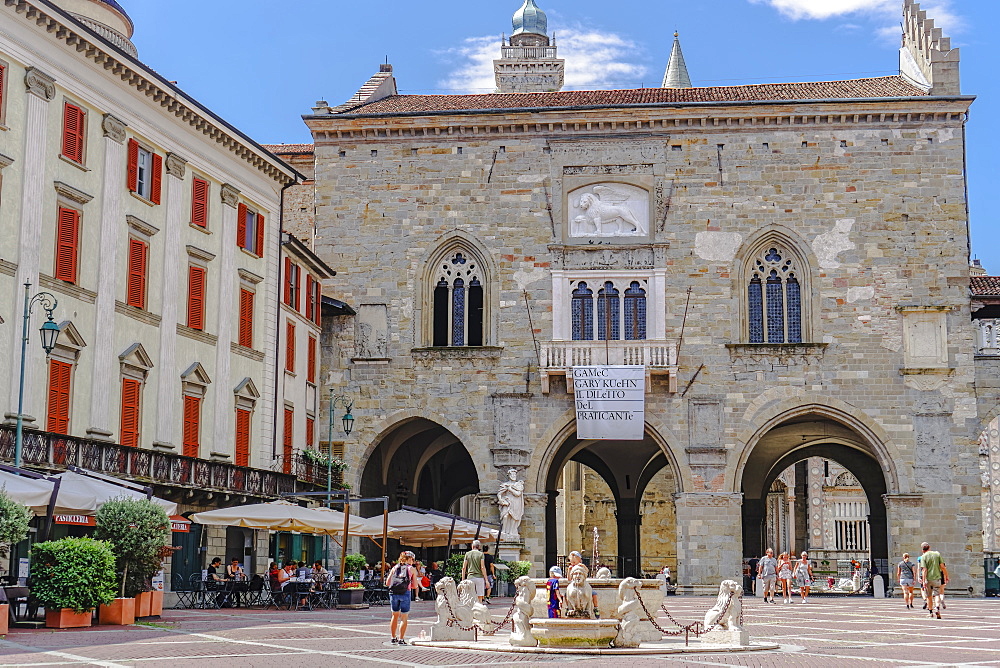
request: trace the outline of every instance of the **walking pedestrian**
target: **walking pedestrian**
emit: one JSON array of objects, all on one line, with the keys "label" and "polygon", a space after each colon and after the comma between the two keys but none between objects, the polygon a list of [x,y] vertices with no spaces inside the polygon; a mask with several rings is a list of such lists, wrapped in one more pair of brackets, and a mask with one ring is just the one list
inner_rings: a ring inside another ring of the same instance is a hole
[{"label": "walking pedestrian", "polygon": [[939,552],[931,550],[929,542],[923,542],[921,546],[922,553],[921,558],[921,569],[926,595],[928,610],[931,617],[941,618],[941,610],[944,606],[944,588],[949,580],[947,568]]},{"label": "walking pedestrian", "polygon": [[902,589],[905,606],[909,609],[913,609],[913,589],[915,582],[915,576],[916,564],[910,561],[910,556],[907,552],[902,555],[902,560],[897,566],[897,581]]},{"label": "walking pedestrian", "polygon": [[562,600],[562,596],[559,586],[559,580],[562,576],[562,571],[558,566],[554,566],[549,569],[549,578],[546,582],[546,589],[548,593],[548,600],[547,609],[549,618],[558,618],[560,615],[560,611]]},{"label": "walking pedestrian", "polygon": [[495,587],[495,572],[494,565],[495,559],[493,555],[489,553],[489,546],[487,545],[482,547],[482,551],[484,556],[484,565],[486,570],[487,580],[487,590],[491,593],[486,595],[484,601],[487,605],[491,603],[491,594]]},{"label": "walking pedestrian", "polygon": [[784,603],[787,604],[791,603],[791,594],[792,566],[788,552],[783,552],[779,557],[779,562],[777,576],[781,587]]},{"label": "walking pedestrian", "polygon": [[774,599],[774,594],[777,572],[777,560],[773,558],[773,548],[766,548],[765,555],[758,563],[758,576],[764,589],[764,603],[768,602],[777,603]]},{"label": "walking pedestrian", "polygon": [[808,559],[808,552],[802,552],[800,560],[795,563],[794,574],[796,583],[799,588],[802,605],[806,603],[808,598],[813,576],[812,566]]},{"label": "walking pedestrian", "polygon": [[415,555],[411,552],[405,551],[400,553],[397,563],[388,573],[384,584],[388,588],[391,609],[392,613],[390,627],[392,638],[392,644],[407,645],[405,638],[411,602],[411,590],[416,590],[418,586],[416,570],[412,565],[415,560]]},{"label": "walking pedestrian", "polygon": [[462,579],[469,579],[474,583],[477,597],[479,602],[482,603],[484,598],[489,594],[487,573],[485,565],[484,554],[481,550],[482,546],[480,540],[473,540],[471,548],[466,554],[464,559],[461,573]]},{"label": "walking pedestrian", "polygon": [[759,561],[759,559],[755,557],[751,557],[747,563],[748,570],[747,574],[750,581],[750,589],[752,594],[756,596],[756,588],[757,568]]}]

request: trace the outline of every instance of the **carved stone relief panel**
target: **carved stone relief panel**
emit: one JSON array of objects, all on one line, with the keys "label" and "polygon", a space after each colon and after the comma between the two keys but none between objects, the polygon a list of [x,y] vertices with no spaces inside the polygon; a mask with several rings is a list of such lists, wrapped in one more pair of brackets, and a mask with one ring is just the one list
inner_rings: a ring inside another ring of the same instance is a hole
[{"label": "carved stone relief panel", "polygon": [[946,368],[948,364],[946,310],[930,307],[899,307],[902,317],[905,363],[905,368]]},{"label": "carved stone relief panel", "polygon": [[568,192],[567,219],[566,223],[569,237],[574,239],[631,238],[645,238],[649,237],[650,203],[651,199],[649,190],[638,186],[619,182],[602,182],[582,186]]},{"label": "carved stone relief panel", "polygon": [[355,320],[355,357],[359,359],[384,359],[388,357],[388,323],[387,306],[383,304],[360,304],[358,308]]},{"label": "carved stone relief panel", "polygon": [[658,244],[656,245],[577,246],[549,246],[549,250],[553,257],[553,267],[558,269],[581,270],[604,270],[617,269],[628,270],[649,269],[666,266],[666,254],[669,244]]}]

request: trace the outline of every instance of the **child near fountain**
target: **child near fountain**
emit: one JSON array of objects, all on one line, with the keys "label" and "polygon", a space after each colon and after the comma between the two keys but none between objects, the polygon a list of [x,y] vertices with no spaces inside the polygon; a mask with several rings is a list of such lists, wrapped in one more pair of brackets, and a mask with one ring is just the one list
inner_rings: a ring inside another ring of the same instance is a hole
[{"label": "child near fountain", "polygon": [[559,588],[559,580],[562,576],[562,571],[558,566],[554,566],[549,569],[549,578],[546,583],[546,588],[548,592],[548,618],[558,618],[561,604],[563,598]]}]

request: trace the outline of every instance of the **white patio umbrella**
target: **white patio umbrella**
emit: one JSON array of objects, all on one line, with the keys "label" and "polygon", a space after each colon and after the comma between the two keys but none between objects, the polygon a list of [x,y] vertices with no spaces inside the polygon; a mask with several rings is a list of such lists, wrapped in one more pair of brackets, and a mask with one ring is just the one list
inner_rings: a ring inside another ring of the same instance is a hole
[{"label": "white patio umbrella", "polygon": [[25,477],[4,471],[0,471],[0,488],[14,501],[29,508],[35,515],[46,515],[53,491],[54,483],[46,479],[38,479]]},{"label": "white patio umbrella", "polygon": [[[143,491],[73,472],[69,471],[53,476],[61,481],[56,503],[55,514],[69,514],[92,515],[105,503],[112,499],[123,497],[139,499],[147,499],[147,494]],[[178,504],[155,496],[149,499],[164,509],[168,516],[176,514]]]},{"label": "white patio umbrella", "polygon": [[[397,510],[388,514],[389,526],[389,537],[397,539],[404,545],[418,547],[436,547],[449,545],[448,535],[452,535],[451,544],[469,542],[476,537],[477,525],[466,521],[456,519],[453,533],[451,518],[406,510]],[[484,528],[479,531],[479,539],[486,541],[491,540],[488,530]]]},{"label": "white patio umbrella", "polygon": [[[343,533],[344,523],[344,514],[334,510],[303,507],[286,501],[279,500],[273,502],[224,508],[195,514],[189,517],[193,521],[200,524],[220,526],[230,526],[279,531],[295,531],[323,535],[338,535]],[[349,535],[368,536],[382,535],[382,527],[380,521],[376,532],[374,523],[361,517],[352,516],[348,517],[348,531]]]}]

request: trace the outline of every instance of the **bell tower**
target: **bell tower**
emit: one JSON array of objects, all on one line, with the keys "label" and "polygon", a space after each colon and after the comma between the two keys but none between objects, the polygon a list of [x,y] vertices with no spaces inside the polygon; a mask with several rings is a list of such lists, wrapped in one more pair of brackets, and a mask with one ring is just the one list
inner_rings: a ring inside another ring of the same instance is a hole
[{"label": "bell tower", "polygon": [[501,58],[494,61],[497,93],[553,92],[561,90],[564,84],[565,61],[557,57],[557,49],[554,36],[550,39],[547,33],[547,18],[544,12],[535,4],[535,0],[524,0],[523,6],[513,15],[513,32],[509,40],[503,39]]}]

